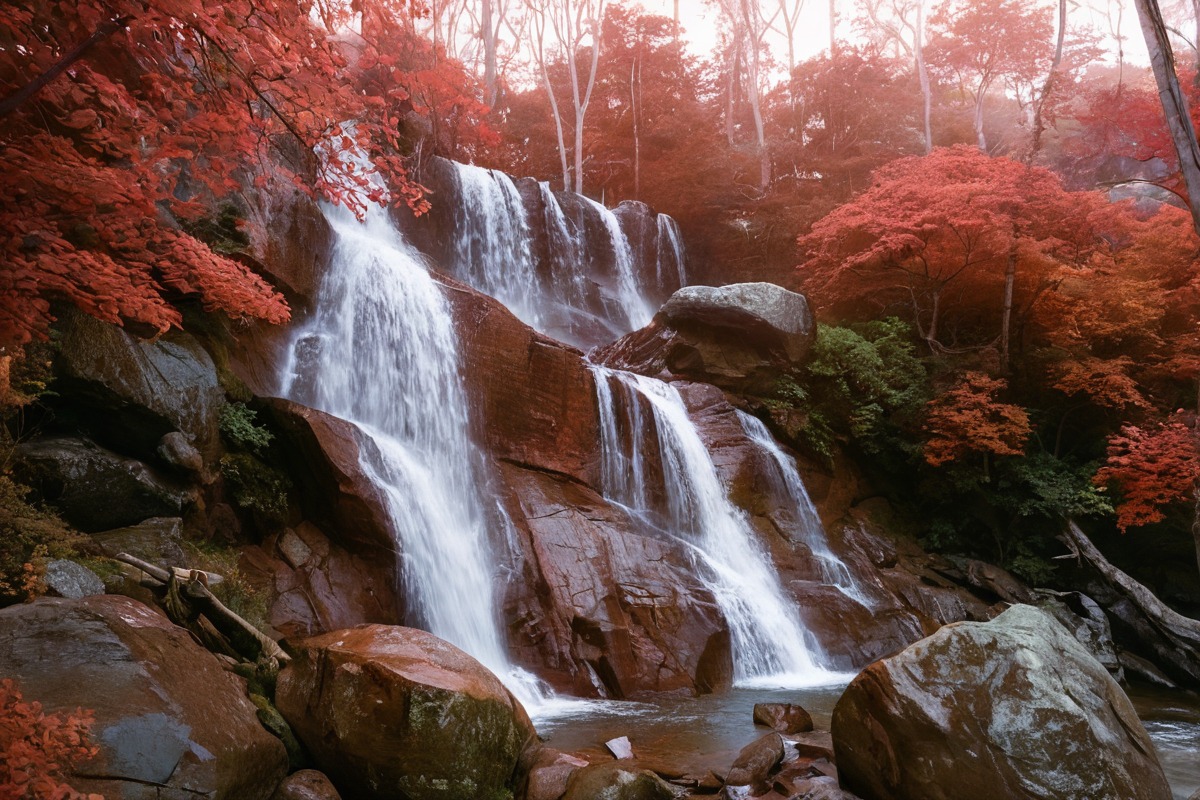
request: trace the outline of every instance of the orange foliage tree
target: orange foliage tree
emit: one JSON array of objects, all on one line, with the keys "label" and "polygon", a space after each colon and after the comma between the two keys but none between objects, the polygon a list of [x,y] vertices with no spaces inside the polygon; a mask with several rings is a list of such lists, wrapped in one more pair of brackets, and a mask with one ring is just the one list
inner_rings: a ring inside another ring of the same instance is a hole
[{"label": "orange foliage tree", "polygon": [[94,757],[99,749],[89,744],[88,734],[93,721],[92,713],[79,709],[70,714],[46,714],[38,702],[25,702],[12,679],[2,679],[0,683],[0,800],[104,800],[100,795],[78,793],[63,781],[64,773],[75,764]]},{"label": "orange foliage tree", "polygon": [[925,460],[934,467],[961,459],[972,453],[983,455],[986,476],[989,456],[1022,455],[1024,443],[1032,432],[1028,416],[1022,407],[998,401],[997,396],[1006,386],[1006,382],[976,371],[967,371],[954,387],[929,402],[925,428],[930,436],[925,446]]}]

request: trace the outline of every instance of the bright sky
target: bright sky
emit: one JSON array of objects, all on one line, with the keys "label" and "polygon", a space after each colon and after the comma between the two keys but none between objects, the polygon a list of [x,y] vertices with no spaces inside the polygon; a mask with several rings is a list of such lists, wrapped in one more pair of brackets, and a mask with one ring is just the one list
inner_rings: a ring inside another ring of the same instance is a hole
[{"label": "bright sky", "polygon": [[[1105,46],[1112,51],[1114,64],[1116,48],[1111,29],[1118,25],[1125,40],[1125,58],[1127,62],[1147,64],[1148,60],[1135,9],[1129,0],[1093,0],[1081,7],[1072,3],[1069,12],[1071,25],[1088,25],[1105,37]],[[712,52],[716,44],[719,24],[719,13],[713,5],[703,0],[679,0],[681,22],[695,54],[703,56]],[[811,57],[829,48],[829,0],[803,0],[796,41],[797,62]],[[855,0],[836,0],[835,6],[838,14],[838,38],[850,40],[854,33],[852,21],[858,12]],[[674,14],[673,0],[635,0],[652,13],[670,17]],[[780,62],[786,62],[786,41],[781,35],[769,40],[769,45]],[[1057,9],[1057,0],[1040,0],[1044,7]],[[762,0],[763,8],[775,8],[774,0]],[[939,0],[927,0],[930,7],[938,5]],[[795,0],[788,0],[789,8]],[[1116,9],[1110,16],[1109,9]]]}]

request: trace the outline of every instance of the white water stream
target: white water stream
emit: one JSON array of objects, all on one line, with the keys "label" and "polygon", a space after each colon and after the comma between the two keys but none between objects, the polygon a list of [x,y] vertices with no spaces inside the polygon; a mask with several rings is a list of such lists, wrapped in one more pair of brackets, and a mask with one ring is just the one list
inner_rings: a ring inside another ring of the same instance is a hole
[{"label": "white water stream", "polygon": [[[745,514],[730,501],[711,458],[675,387],[654,379],[593,365],[601,417],[603,491],[608,498],[624,506],[646,524],[660,527],[686,544],[699,576],[716,600],[731,631],[736,685],[779,685],[812,686],[846,681],[846,676],[823,668],[819,647],[801,624],[794,602],[787,599],[771,560],[756,537]],[[666,509],[654,510],[646,497],[652,471],[661,475]],[[650,464],[644,451],[649,436],[656,442],[659,464]]]},{"label": "white water stream", "polygon": [[322,209],[335,234],[334,250],[311,320],[296,332],[281,378],[281,395],[355,423],[361,431],[361,465],[386,499],[400,556],[400,579],[414,623],[465,650],[503,679],[525,704],[536,705],[540,699],[536,680],[509,662],[494,598],[495,560],[488,530],[502,527],[502,518],[484,490],[488,483],[469,433],[469,409],[459,373],[458,345],[449,308],[441,290],[423,266],[420,255],[402,239],[385,209],[369,204],[362,223],[344,208],[327,206]]}]

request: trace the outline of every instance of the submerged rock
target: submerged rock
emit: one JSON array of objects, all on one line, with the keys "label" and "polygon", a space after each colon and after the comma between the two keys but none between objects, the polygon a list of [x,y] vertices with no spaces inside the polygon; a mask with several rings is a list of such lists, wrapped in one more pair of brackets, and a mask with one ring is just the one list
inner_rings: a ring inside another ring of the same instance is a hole
[{"label": "submerged rock", "polygon": [[751,794],[763,794],[768,787],[768,779],[772,770],[784,759],[784,742],[779,733],[770,733],[744,747],[739,753],[726,777],[726,785],[733,787],[751,787]]},{"label": "submerged rock", "polygon": [[851,683],[834,709],[832,731],[843,784],[867,800],[1165,800],[1172,796],[1152,744],[1129,699],[1100,663],[1047,612],[1018,604],[990,622],[951,624],[898,654],[872,664]]},{"label": "submerged rock", "polygon": [[753,719],[756,724],[766,726],[783,733],[791,734],[813,731],[814,725],[811,716],[805,709],[798,705],[779,703],[756,703],[753,708]]},{"label": "submerged rock", "polygon": [[276,704],[320,766],[344,794],[351,797],[408,800],[492,800],[518,785],[518,759],[537,737],[523,707],[483,665],[454,646],[426,632],[397,626],[365,625],[299,641],[295,660],[281,673],[277,687]]},{"label": "submerged rock", "polygon": [[265,800],[270,797],[288,769],[284,746],[260,725],[240,679],[225,671],[216,657],[193,641],[189,633],[135,600],[107,594],[74,600],[46,598],[0,610],[0,675],[14,678],[26,701],[40,701],[47,712],[92,709],[96,715],[89,740],[100,749],[95,759],[79,764],[69,782],[82,791],[99,793],[110,800],[154,798],[213,797]]}]

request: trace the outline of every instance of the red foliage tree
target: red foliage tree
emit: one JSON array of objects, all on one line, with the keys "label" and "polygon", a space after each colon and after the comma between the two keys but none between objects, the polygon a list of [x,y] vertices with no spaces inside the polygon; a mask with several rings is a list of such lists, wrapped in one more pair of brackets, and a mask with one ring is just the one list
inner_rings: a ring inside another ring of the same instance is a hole
[{"label": "red foliage tree", "polygon": [[937,466],[961,459],[971,453],[983,455],[986,475],[988,457],[994,455],[1022,455],[1023,446],[1031,431],[1028,415],[1021,407],[1001,402],[995,396],[1006,387],[1006,382],[978,372],[966,372],[955,386],[929,403],[925,427],[929,435],[925,448],[925,459],[930,465]]},{"label": "red foliage tree", "polygon": [[0,681],[0,800],[104,800],[100,795],[78,793],[63,781],[64,773],[77,763],[94,757],[99,749],[89,744],[88,735],[93,719],[91,712],[78,709],[73,714],[46,714],[38,702],[26,703],[11,678]]},{"label": "red foliage tree", "polygon": [[[198,0],[55,0],[46,3],[0,5],[0,180],[13,193],[0,210],[0,347],[17,345],[46,332],[54,300],[65,300],[108,322],[139,322],[160,331],[181,322],[176,302],[194,296],[207,308],[279,323],[289,314],[282,297],[238,262],[217,253],[185,232],[181,223],[207,214],[214,200],[231,196],[252,180],[260,189],[275,181],[351,205],[384,199],[356,162],[355,152],[368,151],[390,182],[394,198],[423,209],[422,189],[407,176],[401,122],[406,113],[448,114],[444,98],[459,88],[440,86],[415,99],[405,87],[435,85],[435,76],[405,69],[396,46],[401,26],[374,23],[408,12],[407,3],[383,0],[355,4],[364,31],[379,30],[389,36],[333,37],[313,22],[308,3],[262,0],[205,3]],[[320,3],[320,12],[333,24],[342,24],[351,4]],[[461,102],[465,124],[476,125],[480,106]]]},{"label": "red foliage tree", "polygon": [[1117,486],[1121,491],[1122,501],[1117,507],[1117,525],[1123,532],[1130,528],[1161,521],[1165,518],[1164,510],[1171,506],[1195,500],[1196,483],[1200,480],[1200,440],[1193,425],[1178,415],[1152,428],[1128,424],[1109,439],[1106,464],[1096,473],[1095,482],[1099,485]]}]

